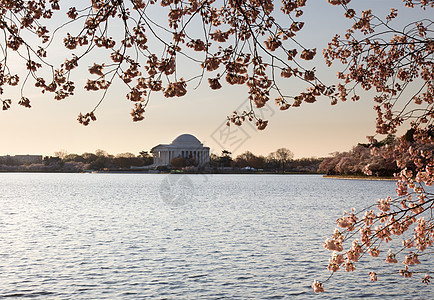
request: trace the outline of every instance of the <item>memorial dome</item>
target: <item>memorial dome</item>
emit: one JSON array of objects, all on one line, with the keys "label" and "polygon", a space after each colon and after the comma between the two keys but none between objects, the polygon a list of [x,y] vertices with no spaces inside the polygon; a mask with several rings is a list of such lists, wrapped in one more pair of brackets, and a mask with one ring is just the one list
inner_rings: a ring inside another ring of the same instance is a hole
[{"label": "memorial dome", "polygon": [[194,136],[190,134],[182,134],[173,140],[172,145],[180,145],[199,146],[203,144]]}]

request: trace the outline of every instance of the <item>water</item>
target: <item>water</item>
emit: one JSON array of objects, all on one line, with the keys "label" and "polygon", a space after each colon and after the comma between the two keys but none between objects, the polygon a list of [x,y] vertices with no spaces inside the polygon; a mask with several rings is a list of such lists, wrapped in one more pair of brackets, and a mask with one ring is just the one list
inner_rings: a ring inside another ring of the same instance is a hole
[{"label": "water", "polygon": [[[395,183],[387,181],[362,181],[325,179],[320,176],[244,175],[171,175],[145,174],[13,174],[2,173],[0,177],[0,298],[81,299],[291,299],[308,299],[315,296],[310,286],[313,279],[326,280],[328,273],[326,269],[330,252],[323,248],[322,243],[333,231],[335,221],[345,209],[364,207],[377,199],[394,193]],[[406,281],[398,275],[385,275],[376,282],[369,282],[366,266],[362,262],[350,276],[342,276],[341,270],[325,286],[327,291],[316,298],[390,298],[427,299],[434,295],[432,285],[427,286],[420,283],[421,273]],[[424,263],[432,268],[432,260],[424,259]]]}]

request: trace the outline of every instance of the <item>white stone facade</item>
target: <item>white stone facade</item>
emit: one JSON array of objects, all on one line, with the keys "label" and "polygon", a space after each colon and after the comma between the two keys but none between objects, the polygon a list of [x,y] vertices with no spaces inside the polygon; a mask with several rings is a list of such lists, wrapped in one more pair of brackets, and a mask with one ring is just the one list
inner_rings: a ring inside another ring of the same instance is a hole
[{"label": "white stone facade", "polygon": [[209,155],[210,147],[204,147],[203,145],[197,138],[190,134],[182,134],[175,139],[171,144],[160,144],[156,146],[151,149],[151,153],[153,153],[154,163],[155,166],[170,165],[170,161],[175,158],[180,157],[188,159],[193,159],[199,164],[197,165],[202,165],[209,162]]}]

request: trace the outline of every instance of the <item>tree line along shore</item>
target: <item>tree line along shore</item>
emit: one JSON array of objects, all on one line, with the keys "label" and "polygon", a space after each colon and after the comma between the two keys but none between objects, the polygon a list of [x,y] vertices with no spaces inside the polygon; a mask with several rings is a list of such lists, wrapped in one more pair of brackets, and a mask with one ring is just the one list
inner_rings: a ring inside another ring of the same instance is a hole
[{"label": "tree line along shore", "polygon": [[70,154],[65,151],[54,152],[54,156],[41,157],[39,162],[14,159],[14,156],[4,156],[0,157],[0,172],[87,172],[91,171],[96,172],[139,172],[164,173],[173,172],[200,173],[204,172],[215,173],[244,173],[248,172],[253,173],[285,173],[289,172],[306,173],[316,173],[323,158],[307,158],[295,159],[293,154],[289,149],[281,148],[266,156],[256,155],[249,151],[247,151],[237,156],[233,156],[231,152],[226,150],[222,151],[221,155],[211,154],[209,162],[203,165],[199,165],[193,158],[186,158],[178,157],[171,160],[169,166],[154,166],[152,154],[146,151],[142,151],[137,155],[128,152],[115,155],[110,154],[103,150],[96,150],[95,153]]},{"label": "tree line along shore", "polygon": [[227,150],[223,150],[220,155],[211,154],[209,162],[204,165],[198,165],[195,160],[180,157],[172,159],[169,166],[154,166],[152,154],[146,151],[142,151],[137,155],[128,152],[115,155],[110,154],[103,150],[98,150],[94,153],[86,152],[82,154],[71,154],[64,151],[55,152],[53,156],[41,157],[39,162],[14,159],[14,156],[0,156],[0,172],[117,172],[184,173],[288,173],[325,174],[329,177],[354,178],[359,179],[365,177],[367,173],[379,178],[393,178],[393,174],[398,170],[395,162],[391,158],[383,157],[378,151],[384,146],[392,146],[395,142],[395,137],[391,134],[383,140],[374,144],[359,144],[355,146],[348,152],[335,152],[324,158],[315,157],[294,159],[292,151],[286,148],[280,148],[266,156],[258,155],[248,151],[236,156]]}]

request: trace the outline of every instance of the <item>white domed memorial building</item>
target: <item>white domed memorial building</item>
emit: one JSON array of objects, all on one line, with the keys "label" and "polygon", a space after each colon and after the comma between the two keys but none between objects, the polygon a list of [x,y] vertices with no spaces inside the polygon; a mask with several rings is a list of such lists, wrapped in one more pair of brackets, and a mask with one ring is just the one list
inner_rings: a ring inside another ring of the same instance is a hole
[{"label": "white domed memorial building", "polygon": [[180,157],[187,159],[193,159],[199,164],[197,165],[202,165],[209,162],[209,157],[210,147],[204,147],[202,143],[194,136],[190,134],[182,134],[173,140],[171,144],[160,144],[156,146],[151,149],[151,153],[153,153],[154,162],[153,166],[157,166],[170,165],[170,161],[175,158]]}]

